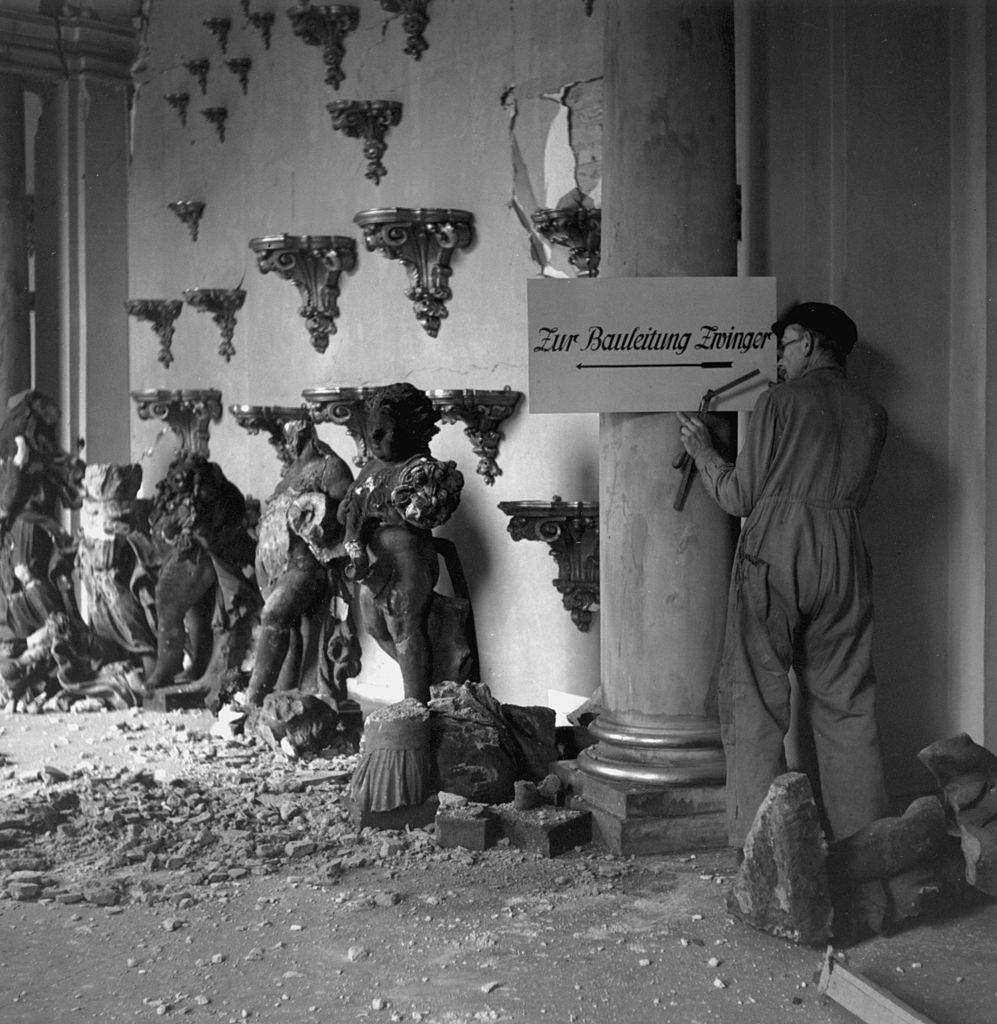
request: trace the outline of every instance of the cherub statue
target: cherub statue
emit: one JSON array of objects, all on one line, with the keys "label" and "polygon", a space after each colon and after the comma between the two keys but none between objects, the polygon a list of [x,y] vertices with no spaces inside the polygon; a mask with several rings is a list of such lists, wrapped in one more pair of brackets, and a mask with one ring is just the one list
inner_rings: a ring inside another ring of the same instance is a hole
[{"label": "cherub statue", "polygon": [[440,462],[430,454],[429,441],[437,432],[439,415],[427,395],[407,382],[378,388],[366,401],[365,443],[370,457],[340,505],[339,517],[345,527],[344,544],[358,588],[360,612],[364,626],[384,650],[400,663],[405,697],[428,702],[431,683],[439,681],[441,665],[454,663],[443,650],[444,640],[453,645],[459,638],[439,636],[430,619],[451,625],[457,620],[438,613],[447,600],[434,591],[439,577],[438,553],[431,530],[447,522],[459,502],[464,479],[453,462]]},{"label": "cherub statue", "polygon": [[[292,459],[271,497],[266,501],[260,523],[256,562],[257,578],[264,600],[254,666],[249,683],[246,702],[259,707],[270,691],[304,688],[322,690],[335,699],[346,699],[345,680],[334,666],[331,679],[317,662],[325,657],[325,643],[339,623],[333,623],[330,605],[339,591],[343,529],[336,516],[339,505],[354,478],[345,461],[319,439],[311,420],[291,420],[284,425],[285,448]],[[302,686],[315,669],[316,685]]]}]

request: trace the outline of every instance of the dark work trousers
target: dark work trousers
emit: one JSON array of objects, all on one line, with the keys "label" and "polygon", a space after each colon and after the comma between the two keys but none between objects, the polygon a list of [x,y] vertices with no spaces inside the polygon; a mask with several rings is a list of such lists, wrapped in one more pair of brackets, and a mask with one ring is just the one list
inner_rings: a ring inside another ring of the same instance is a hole
[{"label": "dark work trousers", "polygon": [[872,606],[870,565],[858,531],[857,509],[775,501],[767,508],[766,527],[756,544],[749,524],[740,541],[730,589],[724,653],[719,678],[719,701],[722,735],[727,761],[728,824],[730,844],[740,847],[774,778],[785,771],[784,740],[790,725],[790,668],[798,675],[803,711],[812,730],[818,768],[820,798],[834,840],[846,837],[887,812],[875,711],[875,682],[872,661]]}]

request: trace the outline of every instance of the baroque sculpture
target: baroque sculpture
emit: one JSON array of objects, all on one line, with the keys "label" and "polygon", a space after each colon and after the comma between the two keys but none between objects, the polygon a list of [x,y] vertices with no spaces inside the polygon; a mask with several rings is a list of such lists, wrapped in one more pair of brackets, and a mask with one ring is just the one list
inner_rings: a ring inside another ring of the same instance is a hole
[{"label": "baroque sculpture", "polygon": [[37,390],[28,390],[10,398],[7,415],[0,427],[0,689],[16,711],[18,704],[41,701],[57,692],[53,670],[52,650],[57,638],[65,644],[85,641],[86,628],[78,612],[72,580],[75,543],[58,522],[62,509],[78,509],[82,502],[83,462],[60,447],[55,437],[60,411],[55,402]]},{"label": "baroque sculpture", "polygon": [[447,522],[459,503],[464,478],[453,462],[440,462],[430,454],[429,441],[438,431],[439,414],[426,394],[409,383],[401,383],[375,388],[365,402],[365,447],[369,457],[340,505],[339,516],[345,527],[344,545],[357,586],[357,601],[364,628],[400,666],[405,697],[428,703],[431,683],[469,677],[472,646],[467,635],[467,602],[447,598],[434,590],[439,577],[438,553],[432,531]]},{"label": "baroque sculpture", "polygon": [[292,459],[264,508],[260,523],[256,562],[257,579],[265,601],[247,697],[248,704],[259,706],[270,691],[313,690],[338,705],[347,699],[346,681],[359,670],[359,647],[350,616],[342,621],[333,613],[337,598],[344,597],[342,572],[345,562],[342,545],[343,528],[336,515],[354,477],[346,463],[318,437],[313,423],[304,417],[284,424],[287,450]]},{"label": "baroque sculpture", "polygon": [[[156,665],[145,683],[147,695],[155,700],[156,691],[180,685],[182,692],[211,703],[217,699],[227,672],[238,668],[247,650],[260,599],[253,576],[255,544],[246,527],[246,502],[240,490],[226,478],[220,467],[205,456],[182,448],[157,488],[150,520],[153,540],[166,549],[156,588],[155,603],[158,625]],[[189,651],[190,665],[184,670],[185,650]]]},{"label": "baroque sculpture", "polygon": [[25,638],[44,625],[49,614],[63,611],[75,621],[79,620],[72,584],[74,543],[59,523],[61,509],[78,509],[82,502],[83,461],[59,447],[55,429],[61,414],[56,402],[34,389],[11,398],[8,415],[0,427],[0,627],[14,637]]},{"label": "baroque sculpture", "polygon": [[81,511],[81,526],[76,559],[76,569],[86,601],[91,631],[112,657],[131,659],[149,673],[155,665],[157,639],[155,593],[159,555],[149,535],[147,501],[137,497],[142,478],[141,465],[90,464],[86,468],[84,478],[85,493]]}]

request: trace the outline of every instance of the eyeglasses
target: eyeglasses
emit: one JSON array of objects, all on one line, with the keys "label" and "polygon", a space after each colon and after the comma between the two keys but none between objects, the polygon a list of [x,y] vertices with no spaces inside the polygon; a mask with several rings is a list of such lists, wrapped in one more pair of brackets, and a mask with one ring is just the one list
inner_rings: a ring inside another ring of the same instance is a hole
[{"label": "eyeglasses", "polygon": [[791,345],[805,340],[805,335],[801,335],[801,336],[787,340],[779,339],[777,343],[777,356],[781,356],[787,347],[791,346]]}]

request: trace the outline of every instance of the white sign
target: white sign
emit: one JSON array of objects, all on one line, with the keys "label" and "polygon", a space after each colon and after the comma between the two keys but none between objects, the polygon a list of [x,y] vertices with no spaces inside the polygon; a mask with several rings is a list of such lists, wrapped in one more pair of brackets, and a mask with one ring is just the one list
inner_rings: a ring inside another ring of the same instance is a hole
[{"label": "white sign", "polygon": [[561,280],[540,278],[528,280],[529,364],[529,408],[531,412],[641,412],[697,409],[707,391],[719,389],[750,373],[752,377],[716,396],[709,407],[715,411],[751,410],[760,392],[776,375],[776,339],[770,328],[776,317],[776,283],[774,278],[681,277],[677,278],[592,278]]}]

